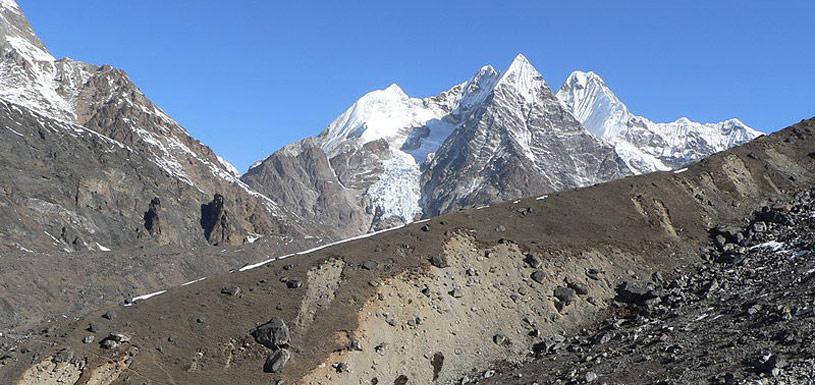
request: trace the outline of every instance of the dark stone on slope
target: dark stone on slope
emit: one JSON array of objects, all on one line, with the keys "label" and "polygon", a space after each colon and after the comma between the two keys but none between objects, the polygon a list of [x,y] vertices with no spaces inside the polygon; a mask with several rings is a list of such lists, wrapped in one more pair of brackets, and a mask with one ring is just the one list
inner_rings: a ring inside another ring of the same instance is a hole
[{"label": "dark stone on slope", "polygon": [[58,364],[61,363],[66,363],[71,362],[74,358],[74,352],[70,349],[65,348],[61,350],[55,354],[52,360],[53,362]]},{"label": "dark stone on slope", "polygon": [[289,360],[291,356],[290,352],[286,349],[280,349],[277,350],[269,356],[265,362],[264,366],[263,371],[267,373],[280,373],[285,365]]},{"label": "dark stone on slope", "polygon": [[435,255],[431,257],[430,256],[429,260],[432,265],[438,268],[445,268],[449,266],[446,257],[445,257],[441,255]]},{"label": "dark stone on slope", "polygon": [[765,222],[785,225],[790,223],[789,216],[785,213],[778,209],[766,207],[763,207],[756,216],[756,219]]},{"label": "dark stone on slope", "polygon": [[532,280],[536,282],[541,284],[543,283],[545,279],[545,275],[544,271],[540,270],[535,270],[530,276]]},{"label": "dark stone on slope", "polygon": [[616,300],[624,303],[647,306],[654,303],[654,300],[658,299],[660,296],[657,289],[649,287],[648,285],[639,284],[626,281],[618,286],[616,290],[617,294]]},{"label": "dark stone on slope", "polygon": [[525,263],[532,268],[537,269],[542,263],[542,261],[536,256],[532,254],[527,254],[524,260]]},{"label": "dark stone on slope", "polygon": [[554,289],[553,294],[563,305],[567,306],[574,302],[576,294],[575,290],[568,287],[560,286]]},{"label": "dark stone on slope", "polygon": [[588,285],[585,284],[574,279],[567,279],[566,282],[568,287],[572,289],[576,294],[581,295],[586,295],[590,292],[589,291]]},{"label": "dark stone on slope", "polygon": [[234,296],[238,295],[241,291],[240,287],[236,285],[230,285],[221,289],[221,294],[229,295],[230,296]]},{"label": "dark stone on slope", "polygon": [[378,267],[378,263],[376,261],[370,260],[366,260],[368,261],[363,262],[361,266],[363,269],[368,270],[374,270]]},{"label": "dark stone on slope", "polygon": [[283,320],[279,318],[274,318],[267,323],[260,326],[253,330],[251,334],[257,343],[261,344],[266,347],[272,349],[288,346],[290,339],[290,335],[289,328]]}]

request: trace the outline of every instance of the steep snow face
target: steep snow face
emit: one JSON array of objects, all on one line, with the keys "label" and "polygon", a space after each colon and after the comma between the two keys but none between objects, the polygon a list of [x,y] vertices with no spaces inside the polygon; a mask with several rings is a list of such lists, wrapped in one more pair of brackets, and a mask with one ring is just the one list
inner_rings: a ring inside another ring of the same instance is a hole
[{"label": "steep snow face", "polygon": [[615,136],[613,131],[619,128],[617,122],[626,121],[632,117],[627,107],[612,93],[599,76],[592,72],[584,72],[576,71],[571,74],[557,94],[558,99],[566,106],[579,121],[597,137],[604,137]]},{"label": "steep snow face", "polygon": [[[394,84],[382,90],[374,91],[363,96],[327,127],[318,138],[321,147],[331,159],[352,147],[364,152],[363,147],[366,143],[384,140],[389,150],[374,157],[382,157],[381,170],[356,170],[361,174],[379,173],[374,176],[375,181],[362,193],[361,199],[369,203],[368,212],[375,213],[382,219],[394,217],[406,223],[421,215],[420,198],[420,178],[422,165],[426,163],[456,128],[459,120],[451,117],[460,116],[481,104],[498,82],[500,73],[490,66],[484,66],[471,78],[436,96],[421,99],[408,96],[400,87]],[[297,151],[289,146],[281,151]],[[521,77],[523,69],[519,68]]]},{"label": "steep snow face", "polygon": [[641,173],[667,170],[680,167],[699,159],[749,141],[763,134],[736,119],[715,123],[698,123],[683,117],[673,122],[655,123],[644,117],[635,115],[629,111],[628,107],[613,93],[600,76],[592,72],[575,71],[568,78],[557,94],[558,99],[580,122],[596,136],[612,144],[619,155],[625,160],[632,172]]},{"label": "steep snow face", "polygon": [[329,126],[321,135],[323,149],[330,155],[335,155],[343,142],[353,141],[360,145],[379,139],[385,139],[392,148],[401,148],[409,136],[411,129],[423,126],[432,119],[438,119],[444,114],[443,110],[437,106],[416,98],[408,97],[398,85],[393,84],[382,90],[374,91],[363,96],[333,122]]},{"label": "steep snow face", "polygon": [[535,101],[540,99],[542,90],[549,88],[542,75],[532,65],[524,55],[518,54],[513,61],[507,70],[500,78],[497,83],[496,87],[509,87],[514,94],[523,98],[525,104],[530,105],[535,103]]},{"label": "steep snow face", "polygon": [[394,151],[392,157],[383,162],[384,171],[377,181],[370,186],[366,194],[369,198],[375,211],[380,212],[382,218],[396,217],[405,223],[411,222],[423,212],[420,206],[420,177],[421,173],[415,159],[410,155],[400,151]]}]

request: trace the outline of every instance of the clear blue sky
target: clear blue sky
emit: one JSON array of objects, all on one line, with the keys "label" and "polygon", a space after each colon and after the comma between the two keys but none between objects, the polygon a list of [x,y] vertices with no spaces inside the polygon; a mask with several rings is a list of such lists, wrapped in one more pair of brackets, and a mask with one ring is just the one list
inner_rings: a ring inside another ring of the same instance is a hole
[{"label": "clear blue sky", "polygon": [[133,0],[17,0],[52,53],[98,64],[111,64],[126,70],[143,91],[195,135],[242,170],[285,144],[318,133],[362,94],[395,82],[413,96],[430,96],[464,80],[486,63],[503,70],[518,51],[526,54],[555,89],[573,69],[593,70],[601,74],[632,111],[655,120],[672,120],[684,115],[696,120],[709,121],[737,117],[763,131],[772,131],[815,114],[815,1],[752,1],[748,0],[682,1],[486,1],[464,0],[397,1]]}]

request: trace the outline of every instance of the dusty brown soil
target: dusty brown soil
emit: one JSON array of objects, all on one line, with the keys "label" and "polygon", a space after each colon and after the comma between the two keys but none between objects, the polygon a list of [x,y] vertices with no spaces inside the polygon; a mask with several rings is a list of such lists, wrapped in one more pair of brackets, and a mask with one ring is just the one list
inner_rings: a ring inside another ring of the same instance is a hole
[{"label": "dusty brown soil", "polygon": [[[455,213],[362,239],[277,261],[249,271],[218,275],[126,307],[115,307],[113,320],[104,319],[105,308],[74,321],[55,322],[16,344],[2,361],[0,382],[30,384],[85,383],[114,384],[269,384],[281,379],[288,383],[389,384],[449,383],[471,370],[496,362],[526,360],[526,346],[542,336],[573,331],[597,322],[608,311],[616,284],[631,276],[642,277],[698,262],[699,249],[709,243],[708,230],[714,225],[740,220],[756,209],[813,184],[815,161],[810,155],[815,148],[815,121],[810,120],[705,160],[680,173],[656,173],[577,190]],[[281,374],[266,374],[262,369],[270,350],[254,342],[248,332],[275,317],[283,318],[292,330],[291,357]],[[588,292],[564,307],[558,306],[553,290],[575,279],[588,285]],[[126,334],[131,340],[112,350],[100,349],[98,342],[113,332]],[[530,253],[543,260],[537,282],[523,258]],[[427,260],[436,254],[446,257],[450,267],[436,268]],[[242,289],[237,296],[221,294],[222,289],[235,284]],[[586,277],[586,268],[602,270],[598,280]],[[362,350],[349,349],[352,340],[361,340]],[[83,338],[94,334],[95,342],[84,345]],[[364,269],[361,264],[373,260],[378,264]],[[288,284],[299,279],[301,287]],[[93,323],[95,332],[85,330]]]}]

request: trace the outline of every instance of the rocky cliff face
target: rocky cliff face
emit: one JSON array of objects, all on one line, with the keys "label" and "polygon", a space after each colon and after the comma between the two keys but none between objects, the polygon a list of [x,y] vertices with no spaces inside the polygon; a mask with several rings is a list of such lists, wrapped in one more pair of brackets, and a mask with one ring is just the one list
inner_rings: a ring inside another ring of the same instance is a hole
[{"label": "rocky cliff face", "polygon": [[[190,245],[205,243],[204,231],[199,224],[200,204],[208,202],[215,193],[221,194],[234,229],[241,231],[230,236],[230,243],[241,242],[249,236],[267,235],[273,244],[302,241],[304,225],[299,218],[279,207],[270,199],[252,190],[239,180],[233,167],[218,157],[148,99],[122,71],[108,66],[98,66],[67,59],[56,60],[36,36],[15,1],[0,1],[0,135],[4,148],[1,167],[6,168],[1,187],[6,213],[0,227],[4,239],[0,248],[39,251],[121,248],[144,242],[157,242],[161,244]],[[151,201],[156,196],[162,201],[162,210],[159,215]],[[160,228],[155,226],[159,217]]]},{"label": "rocky cliff face", "polygon": [[538,71],[520,54],[486,94],[481,103],[468,111],[463,111],[455,118],[460,121],[455,130],[439,149],[422,175],[423,203],[427,214],[435,215],[456,209],[585,186],[619,178],[629,175],[629,171],[610,146],[596,139],[577,122],[573,116],[561,106]]}]

